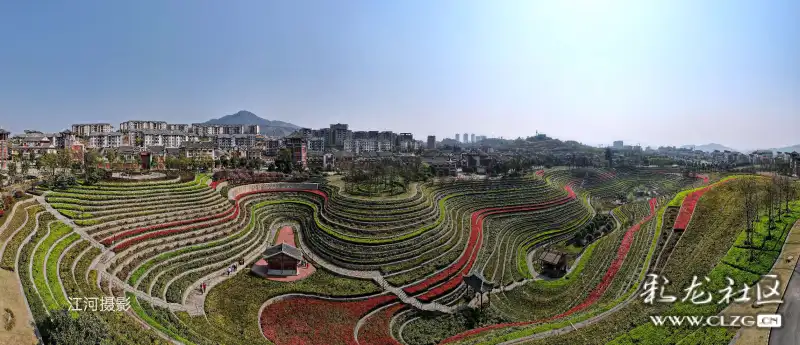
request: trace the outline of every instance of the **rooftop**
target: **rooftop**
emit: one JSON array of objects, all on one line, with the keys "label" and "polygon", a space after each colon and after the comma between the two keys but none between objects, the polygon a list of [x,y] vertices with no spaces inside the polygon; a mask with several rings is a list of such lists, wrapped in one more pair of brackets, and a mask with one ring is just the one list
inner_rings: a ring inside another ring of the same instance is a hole
[{"label": "rooftop", "polygon": [[463,281],[470,287],[474,290],[483,293],[490,291],[494,287],[494,283],[488,280],[480,273],[473,273],[469,275],[463,277]]},{"label": "rooftop", "polygon": [[540,255],[539,260],[552,265],[556,265],[560,264],[564,256],[564,254],[560,252],[552,250],[548,250]]},{"label": "rooftop", "polygon": [[279,254],[283,254],[298,260],[302,260],[302,252],[297,248],[293,246],[286,243],[282,243],[268,248],[262,254],[263,258],[267,259],[274,256]]}]

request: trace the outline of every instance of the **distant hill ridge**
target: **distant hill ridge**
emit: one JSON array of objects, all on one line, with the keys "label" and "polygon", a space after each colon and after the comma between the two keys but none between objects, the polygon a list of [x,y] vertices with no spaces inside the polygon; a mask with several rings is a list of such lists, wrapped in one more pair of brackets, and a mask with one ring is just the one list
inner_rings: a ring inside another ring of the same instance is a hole
[{"label": "distant hill ridge", "polygon": [[694,150],[700,150],[706,152],[712,152],[718,149],[720,152],[727,151],[734,152],[738,152],[738,150],[720,144],[714,143],[711,143],[703,145],[685,145],[681,148],[694,148]]},{"label": "distant hill ridge", "polygon": [[224,116],[220,118],[207,121],[203,124],[219,124],[223,125],[246,124],[256,124],[260,126],[260,134],[271,136],[287,136],[301,127],[287,122],[276,120],[268,120],[260,117],[251,112],[244,110],[242,110],[234,114]]},{"label": "distant hill ridge", "polygon": [[800,144],[796,145],[790,146],[785,147],[768,149],[774,152],[790,152],[788,153],[795,152],[800,152]]}]

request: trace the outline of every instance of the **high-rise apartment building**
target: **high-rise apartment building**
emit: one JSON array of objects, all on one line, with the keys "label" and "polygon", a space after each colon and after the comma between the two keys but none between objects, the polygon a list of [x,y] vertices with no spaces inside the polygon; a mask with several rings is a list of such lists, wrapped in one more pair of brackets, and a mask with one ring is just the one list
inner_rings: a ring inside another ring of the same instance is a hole
[{"label": "high-rise apartment building", "polygon": [[164,121],[134,120],[131,120],[120,123],[119,132],[124,133],[141,131],[146,130],[167,130],[167,123]]},{"label": "high-rise apartment building", "polygon": [[347,124],[336,123],[338,124],[331,124],[330,127],[330,133],[329,131],[330,136],[329,145],[336,147],[342,147],[344,144],[344,140],[351,139]]},{"label": "high-rise apartment building", "polygon": [[431,135],[427,137],[427,149],[431,150],[435,149],[436,145],[436,137],[432,135]]},{"label": "high-rise apartment building", "polygon": [[470,141],[471,143],[475,143],[475,140],[476,138],[474,133],[473,132],[470,136]]},{"label": "high-rise apartment building", "polygon": [[469,143],[469,138],[468,133],[465,132],[463,135],[463,142],[465,143]]},{"label": "high-rise apartment building", "polygon": [[108,123],[95,123],[91,124],[72,124],[72,134],[81,137],[87,136],[91,133],[108,133],[112,132],[112,126]]},{"label": "high-rise apartment building", "polygon": [[460,135],[461,134],[457,133],[455,135],[455,141],[460,142]]}]

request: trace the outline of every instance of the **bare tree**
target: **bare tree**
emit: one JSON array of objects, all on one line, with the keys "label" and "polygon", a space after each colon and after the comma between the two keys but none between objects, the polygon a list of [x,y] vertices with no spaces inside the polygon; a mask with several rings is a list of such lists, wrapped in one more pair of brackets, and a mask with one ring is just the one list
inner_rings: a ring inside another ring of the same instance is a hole
[{"label": "bare tree", "polygon": [[790,212],[789,203],[796,198],[796,191],[797,193],[796,187],[794,183],[790,177],[782,178],[781,188],[784,200],[785,212],[788,213]]},{"label": "bare tree", "polygon": [[[746,236],[745,245],[750,246],[754,245],[752,236],[754,229],[754,220],[757,214],[756,185],[755,177],[746,177],[741,180],[739,186],[744,197],[743,211],[745,216],[746,228]],[[750,260],[754,259],[754,254],[751,249]]]},{"label": "bare tree", "polygon": [[771,232],[775,227],[775,217],[774,208],[776,197],[776,187],[777,183],[776,175],[772,175],[772,179],[765,181],[764,188],[764,193],[762,197],[763,207],[765,208],[765,212],[768,216],[768,230],[767,239],[771,239]]}]

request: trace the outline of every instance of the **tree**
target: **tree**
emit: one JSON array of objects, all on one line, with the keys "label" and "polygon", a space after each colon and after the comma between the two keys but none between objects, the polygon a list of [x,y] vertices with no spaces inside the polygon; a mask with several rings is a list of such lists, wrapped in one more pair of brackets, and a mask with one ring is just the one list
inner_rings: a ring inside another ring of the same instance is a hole
[{"label": "tree", "polygon": [[773,175],[772,179],[764,184],[763,205],[768,216],[768,229],[767,240],[771,238],[771,232],[775,227],[775,221],[774,206],[776,198],[777,176]]},{"label": "tree", "polygon": [[11,162],[7,164],[8,171],[8,175],[10,183],[12,184],[16,182],[17,174],[18,174],[17,169],[17,165],[15,162]]},{"label": "tree", "polygon": [[39,165],[46,169],[51,170],[51,176],[55,176],[55,171],[58,166],[58,159],[56,155],[50,153],[46,153],[39,158]]},{"label": "tree", "polygon": [[27,160],[23,160],[21,163],[21,167],[20,168],[22,177],[23,176],[27,176],[30,168],[30,162]]},{"label": "tree", "polygon": [[[791,178],[789,177],[782,177],[780,187],[782,196],[784,199],[784,206],[785,206],[784,210],[787,214],[790,211],[789,202],[795,199],[796,195],[796,188]],[[780,210],[780,204],[779,207]]]},{"label": "tree", "polygon": [[[757,215],[757,207],[758,209],[756,191],[756,177],[746,177],[741,179],[739,186],[741,192],[744,197],[743,213],[744,213],[746,225],[746,236],[745,245],[750,246],[754,245],[752,236],[754,231],[754,221]],[[750,249],[750,261],[754,260],[755,256],[753,250],[755,249]]]},{"label": "tree", "polygon": [[100,159],[97,153],[93,150],[88,150],[84,155],[83,167],[84,175],[84,181],[87,185],[91,185],[99,181],[104,175],[101,170],[97,168],[97,161]]},{"label": "tree", "polygon": [[118,153],[116,150],[110,149],[112,150],[108,150],[105,152],[105,156],[110,165],[110,167],[113,171],[114,167],[114,164],[118,162],[119,157]]},{"label": "tree", "polygon": [[65,169],[69,169],[71,165],[72,159],[72,154],[68,148],[58,150],[56,154],[56,163],[58,168]]},{"label": "tree", "polygon": [[100,318],[93,313],[85,312],[78,313],[77,317],[73,317],[66,309],[62,309],[51,312],[50,316],[38,327],[43,337],[44,343],[54,345],[93,345],[102,344],[108,335],[108,325]]}]

